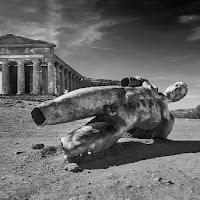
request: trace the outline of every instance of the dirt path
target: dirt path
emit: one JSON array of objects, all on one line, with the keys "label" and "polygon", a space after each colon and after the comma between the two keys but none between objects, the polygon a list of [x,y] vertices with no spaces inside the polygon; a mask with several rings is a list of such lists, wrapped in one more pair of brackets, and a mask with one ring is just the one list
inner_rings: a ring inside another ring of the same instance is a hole
[{"label": "dirt path", "polygon": [[[59,138],[71,131],[87,122],[89,120],[83,120],[66,124],[37,128],[30,117],[30,113],[32,109],[37,103],[22,101],[18,101],[0,100],[0,161],[0,199],[46,200],[58,200],[69,199],[73,200],[82,199],[112,199],[139,199],[156,199],[154,200],[164,199],[168,200],[173,199],[189,199],[191,200],[200,199],[200,120],[176,120],[174,128],[168,139],[173,140],[165,143],[160,142],[154,143],[153,140],[121,139],[117,145],[113,148],[115,152],[108,155],[105,158],[81,164],[83,171],[78,173],[67,172],[64,168],[66,164],[64,161],[63,153],[59,145]],[[41,150],[36,150],[32,149],[32,144],[42,143],[46,146],[55,146],[57,151],[46,157],[42,157]]]}]

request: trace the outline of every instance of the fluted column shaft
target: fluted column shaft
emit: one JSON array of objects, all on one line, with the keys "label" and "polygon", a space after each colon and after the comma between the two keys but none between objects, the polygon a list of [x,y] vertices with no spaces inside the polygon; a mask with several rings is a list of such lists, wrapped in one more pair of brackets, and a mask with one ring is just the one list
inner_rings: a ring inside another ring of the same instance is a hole
[{"label": "fluted column shaft", "polygon": [[79,88],[81,88],[81,78],[79,78],[78,81]]},{"label": "fluted column shaft", "polygon": [[61,86],[61,94],[63,94],[65,90],[65,84],[64,80],[65,82],[64,73],[64,68],[62,65],[61,70],[61,82],[60,80]]},{"label": "fluted column shaft", "polygon": [[17,80],[17,93],[18,95],[26,93],[25,92],[25,75],[24,64],[24,60],[19,60],[17,61],[18,65]]},{"label": "fluted column shaft", "polygon": [[77,75],[76,80],[76,89],[80,88],[79,87],[79,77]]},{"label": "fluted column shaft", "polygon": [[5,95],[10,93],[9,78],[9,71],[8,60],[3,60],[2,63],[2,94],[3,94]]},{"label": "fluted column shaft", "polygon": [[73,88],[75,91],[76,87],[76,75],[74,75],[73,78]]},{"label": "fluted column shaft", "polygon": [[69,92],[70,90],[70,77],[69,79],[70,75],[70,74],[68,70],[66,68],[66,88]]},{"label": "fluted column shaft", "polygon": [[81,78],[81,87],[84,88],[84,82]]},{"label": "fluted column shaft", "polygon": [[33,63],[33,92],[31,93],[36,94],[40,94],[40,61],[38,60],[34,60]]},{"label": "fluted column shaft", "polygon": [[84,88],[85,86],[85,84],[83,80],[81,80],[81,87]]},{"label": "fluted column shaft", "polygon": [[82,88],[82,79],[80,77],[79,82],[80,88]]},{"label": "fluted column shaft", "polygon": [[60,65],[57,64],[56,67],[56,86],[57,94],[60,94]]},{"label": "fluted column shaft", "polygon": [[48,93],[51,94],[55,94],[55,77],[56,79],[55,75],[56,67],[55,69],[54,60],[52,59],[47,59],[48,71]]},{"label": "fluted column shaft", "polygon": [[72,84],[72,90],[76,89],[74,87],[74,74],[72,74],[72,82],[71,80]]},{"label": "fluted column shaft", "polygon": [[71,92],[73,89],[73,73],[72,72],[68,72],[70,73],[69,79],[70,78],[69,82],[70,80],[70,88],[69,86]]}]

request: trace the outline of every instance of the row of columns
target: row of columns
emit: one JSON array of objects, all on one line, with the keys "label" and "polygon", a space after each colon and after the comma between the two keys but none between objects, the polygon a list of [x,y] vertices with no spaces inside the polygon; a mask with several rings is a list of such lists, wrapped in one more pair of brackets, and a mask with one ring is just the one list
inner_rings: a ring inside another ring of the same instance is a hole
[{"label": "row of columns", "polygon": [[[58,94],[63,94],[67,90],[68,92],[79,88],[88,87],[89,85],[89,84],[82,80],[82,78],[78,75],[77,75],[71,71],[67,68],[61,65],[60,66],[58,62],[55,67],[55,74],[52,78],[53,81],[55,76],[56,78],[55,83],[57,84],[53,85],[52,83],[52,87],[55,87],[57,95]],[[54,90],[53,88],[52,90]]]},{"label": "row of columns", "polygon": [[79,88],[87,87],[91,86],[86,82],[82,80],[82,77],[81,77],[68,69],[68,68],[64,66],[59,63],[55,63],[53,59],[46,59],[48,70],[48,93],[53,94],[64,94],[67,90],[68,92]]},{"label": "row of columns", "polygon": [[[23,60],[19,59],[21,60],[16,60],[17,64],[17,94],[24,94],[25,92],[25,68],[24,63],[25,65],[25,60]],[[10,84],[9,69],[8,60],[2,60],[2,94],[10,94]],[[40,77],[39,74],[40,68],[39,70],[40,62],[39,60],[32,60],[33,66],[33,94],[39,94],[40,90],[39,82]]]},{"label": "row of columns", "polygon": [[[77,75],[65,68],[62,68],[62,76],[63,76],[60,80],[64,82],[62,84],[61,82],[61,87],[65,89],[64,90],[72,91],[72,90],[80,88],[86,87],[90,86],[85,82],[83,81],[81,77]],[[60,91],[64,93],[64,91],[62,90]]]},{"label": "row of columns", "polygon": [[[83,81],[81,77],[77,75],[65,67],[58,63],[55,63],[54,59],[50,58],[52,59],[46,59],[47,75],[48,79],[47,84],[47,89],[49,94],[63,94],[67,89],[67,91],[71,91],[80,88],[89,86],[89,84]],[[25,92],[25,65],[24,67],[25,60],[20,59],[15,61],[17,61],[17,94],[24,94]],[[34,59],[36,60],[31,60],[33,64],[33,86],[32,93],[35,94],[40,94],[41,90],[41,76],[40,74],[41,70],[40,66],[41,62],[39,59]],[[2,94],[9,94],[10,92],[9,77],[9,69],[8,60],[2,60]]]}]

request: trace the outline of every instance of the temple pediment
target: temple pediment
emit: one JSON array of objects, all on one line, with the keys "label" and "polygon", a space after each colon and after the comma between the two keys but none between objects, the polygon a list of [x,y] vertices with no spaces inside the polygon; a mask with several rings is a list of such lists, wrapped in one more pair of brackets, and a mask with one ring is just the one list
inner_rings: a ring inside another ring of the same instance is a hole
[{"label": "temple pediment", "polygon": [[7,34],[0,37],[0,47],[55,47],[56,45],[52,43],[47,42],[42,40],[38,40],[32,39],[25,37],[20,36],[12,34]]}]

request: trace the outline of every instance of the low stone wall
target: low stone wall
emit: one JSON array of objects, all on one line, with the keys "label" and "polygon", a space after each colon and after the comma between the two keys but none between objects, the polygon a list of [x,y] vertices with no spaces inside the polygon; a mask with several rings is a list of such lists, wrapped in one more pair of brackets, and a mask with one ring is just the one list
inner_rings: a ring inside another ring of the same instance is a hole
[{"label": "low stone wall", "polygon": [[15,101],[17,100],[32,101],[42,102],[44,101],[51,100],[57,97],[58,96],[48,95],[0,95],[0,99],[10,99]]},{"label": "low stone wall", "polygon": [[103,79],[99,79],[87,78],[85,76],[84,80],[88,82],[90,86],[101,86],[116,85],[120,85],[120,81],[116,80]]}]

